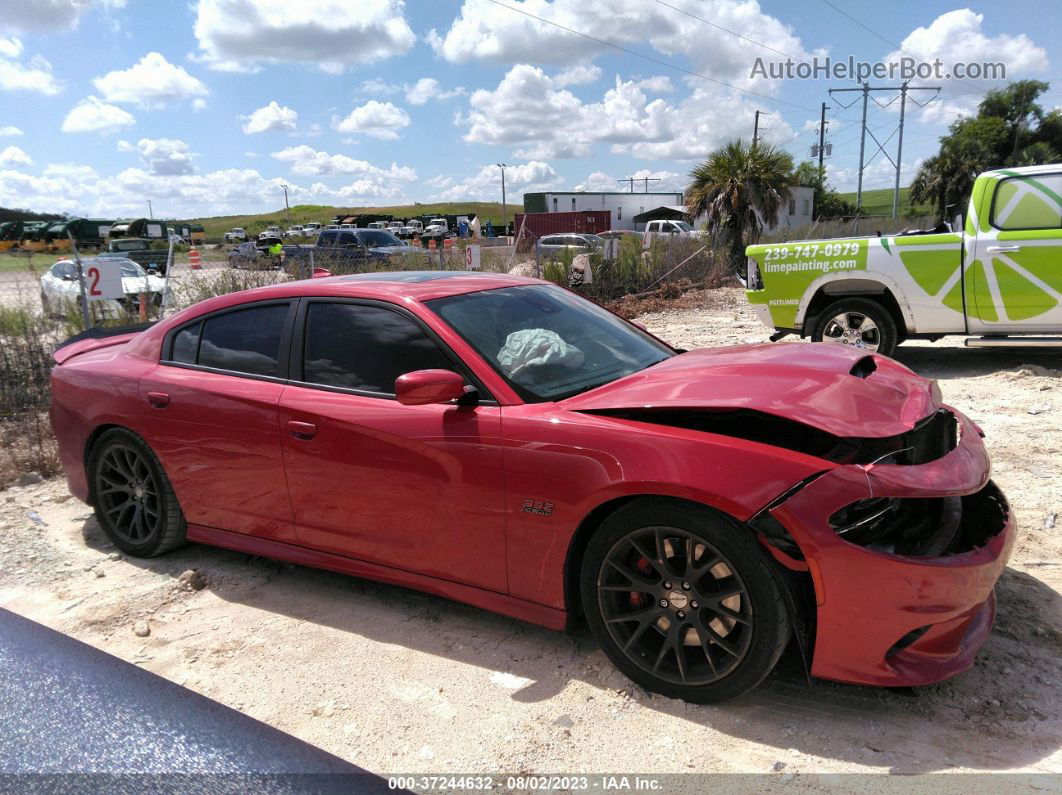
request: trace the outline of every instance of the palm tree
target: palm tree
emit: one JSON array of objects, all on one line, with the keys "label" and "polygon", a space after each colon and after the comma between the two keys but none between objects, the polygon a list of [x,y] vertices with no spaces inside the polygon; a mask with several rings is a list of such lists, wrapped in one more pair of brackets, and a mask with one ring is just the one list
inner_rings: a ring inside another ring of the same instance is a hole
[{"label": "palm tree", "polygon": [[692,180],[686,192],[687,213],[693,218],[706,217],[708,231],[724,240],[728,248],[728,258],[735,272],[742,273],[745,266],[745,245],[756,241],[764,228],[773,225],[789,196],[793,181],[793,161],[789,154],[763,142],[747,143],[737,139],[711,153],[707,159],[690,172]]}]

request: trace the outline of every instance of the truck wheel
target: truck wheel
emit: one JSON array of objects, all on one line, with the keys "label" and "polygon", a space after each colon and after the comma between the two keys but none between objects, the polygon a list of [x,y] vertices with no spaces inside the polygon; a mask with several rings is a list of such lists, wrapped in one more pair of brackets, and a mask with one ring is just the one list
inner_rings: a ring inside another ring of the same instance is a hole
[{"label": "truck wheel", "polygon": [[888,310],[877,302],[862,298],[843,298],[829,305],[820,314],[812,333],[812,340],[816,342],[831,342],[844,344],[868,351],[890,356],[894,353],[898,341],[896,325]]}]

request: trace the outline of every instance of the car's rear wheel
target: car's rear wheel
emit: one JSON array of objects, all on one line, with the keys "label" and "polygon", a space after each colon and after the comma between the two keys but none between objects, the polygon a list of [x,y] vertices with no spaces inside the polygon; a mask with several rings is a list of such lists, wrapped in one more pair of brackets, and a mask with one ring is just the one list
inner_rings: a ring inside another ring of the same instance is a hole
[{"label": "car's rear wheel", "polygon": [[666,501],[634,502],[608,517],[591,539],[583,559],[581,596],[588,623],[607,655],[620,670],[646,690],[697,703],[717,702],[737,696],[758,685],[775,666],[790,637],[790,622],[780,586],[753,536],[725,517],[705,508]]},{"label": "car's rear wheel", "polygon": [[888,310],[877,302],[862,298],[846,298],[837,301],[825,308],[818,318],[812,333],[813,341],[831,342],[844,344],[871,352],[876,352],[890,357],[895,351],[898,341],[896,324]]},{"label": "car's rear wheel", "polygon": [[93,447],[89,465],[94,505],[99,523],[110,540],[121,550],[135,556],[150,557],[172,550],[185,541],[186,524],[171,485],[154,453],[138,436],[124,429],[113,429],[104,433]]}]

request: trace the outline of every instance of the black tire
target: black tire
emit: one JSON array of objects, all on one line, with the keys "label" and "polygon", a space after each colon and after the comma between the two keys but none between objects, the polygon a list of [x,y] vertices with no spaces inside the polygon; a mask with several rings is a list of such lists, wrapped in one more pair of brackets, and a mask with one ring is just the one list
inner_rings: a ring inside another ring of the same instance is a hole
[{"label": "black tire", "polygon": [[[753,535],[725,516],[704,507],[654,499],[631,502],[608,517],[592,536],[585,553],[581,573],[582,604],[588,623],[607,656],[628,677],[648,691],[696,703],[720,702],[741,695],[759,684],[775,666],[791,636],[791,625],[781,586]],[[655,549],[647,548],[646,539],[655,539]]]},{"label": "black tire", "polygon": [[[887,308],[875,301],[863,298],[852,297],[838,300],[828,306],[819,314],[812,332],[812,340],[816,342],[837,342],[889,356],[893,354],[898,344],[898,337],[896,323]],[[847,321],[846,327],[842,329],[840,321],[844,317]],[[868,321],[864,331],[859,328]]]},{"label": "black tire", "polygon": [[170,483],[153,451],[135,433],[117,428],[106,431],[95,443],[89,457],[89,476],[92,489],[93,506],[98,520],[107,537],[122,551],[137,557],[153,557],[171,550],[185,543],[186,523]]}]

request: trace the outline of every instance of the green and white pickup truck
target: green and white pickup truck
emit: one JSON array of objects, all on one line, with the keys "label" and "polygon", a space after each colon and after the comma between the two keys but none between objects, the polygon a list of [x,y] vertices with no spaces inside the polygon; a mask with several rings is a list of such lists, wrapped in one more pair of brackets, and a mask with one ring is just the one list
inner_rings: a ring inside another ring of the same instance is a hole
[{"label": "green and white pickup truck", "polygon": [[777,330],[773,340],[792,332],[817,341],[835,341],[890,355],[905,339],[965,335],[970,347],[1007,346],[1062,347],[1062,164],[994,170],[981,174],[975,181],[962,233],[948,231],[946,224],[931,231],[888,236],[754,245],[748,247],[747,297],[763,323]]}]

